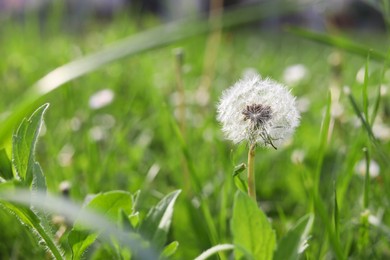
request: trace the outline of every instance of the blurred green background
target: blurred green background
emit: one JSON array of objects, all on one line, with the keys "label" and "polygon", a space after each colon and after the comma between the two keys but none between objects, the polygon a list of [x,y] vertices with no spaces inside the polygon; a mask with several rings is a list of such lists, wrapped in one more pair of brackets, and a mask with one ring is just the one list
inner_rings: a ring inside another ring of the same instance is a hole
[{"label": "blurred green background", "polygon": [[[141,206],[145,212],[165,194],[175,189],[184,189],[175,208],[171,239],[181,243],[174,259],[191,259],[214,244],[200,212],[187,210],[189,203],[196,209],[201,195],[211,212],[219,243],[230,242],[229,222],[235,185],[232,177],[234,166],[246,160],[246,144],[235,146],[225,140],[215,119],[215,107],[222,92],[245,74],[256,72],[286,84],[297,98],[298,107],[301,112],[301,124],[292,139],[280,150],[258,149],[256,163],[257,191],[260,205],[272,222],[279,238],[302,216],[313,209],[310,192],[319,157],[321,123],[327,103],[327,96],[332,92],[332,113],[330,133],[321,168],[320,193],[330,215],[334,206],[334,190],[337,189],[342,242],[350,257],[372,257],[379,260],[390,257],[388,226],[390,222],[388,208],[390,196],[387,190],[389,169],[388,160],[390,134],[389,121],[390,111],[388,89],[390,78],[387,62],[367,60],[367,56],[352,54],[345,48],[337,48],[310,41],[285,30],[287,25],[314,28],[324,34],[347,38],[367,48],[387,53],[389,41],[386,25],[386,13],[381,17],[379,0],[349,9],[347,3],[332,6],[321,1],[310,5],[294,2],[292,6],[261,1],[256,7],[264,12],[249,12],[244,1],[226,2],[224,12],[248,11],[247,21],[231,15],[232,27],[218,28],[221,1],[200,1],[200,5],[184,1],[178,6],[147,1],[126,2],[114,7],[72,6],[70,2],[55,2],[37,7],[11,8],[2,2],[3,6],[0,24],[0,118],[4,119],[26,100],[26,95],[38,80],[59,66],[99,51],[127,37],[137,48],[148,42],[131,41],[154,27],[175,23],[179,18],[200,17],[189,21],[188,29],[183,28],[190,36],[177,41],[173,35],[155,32],[147,40],[154,39],[158,44],[165,36],[168,42],[121,59],[114,58],[111,63],[63,85],[34,102],[29,111],[46,102],[51,103],[45,118],[44,130],[37,148],[37,156],[46,176],[50,193],[61,194],[60,183],[69,182],[71,200],[80,201],[88,194],[118,189],[134,192],[141,190]],[[32,235],[5,211],[0,211],[0,259],[41,259],[46,254],[37,245]],[[370,248],[363,252],[358,250],[359,216],[364,209],[361,202],[364,182],[364,147],[369,147],[372,160],[370,210],[385,228],[370,228]],[[350,86],[360,105],[366,63],[368,67],[368,90],[369,110],[373,111],[378,88],[381,87],[381,101],[373,128],[381,147],[373,147],[342,88]],[[320,225],[315,225],[306,259],[332,259],[326,232]],[[190,155],[184,157],[181,140],[172,122],[176,122]],[[201,190],[196,188],[188,165],[193,165],[193,171],[200,182]],[[10,135],[3,145],[10,150]]]}]

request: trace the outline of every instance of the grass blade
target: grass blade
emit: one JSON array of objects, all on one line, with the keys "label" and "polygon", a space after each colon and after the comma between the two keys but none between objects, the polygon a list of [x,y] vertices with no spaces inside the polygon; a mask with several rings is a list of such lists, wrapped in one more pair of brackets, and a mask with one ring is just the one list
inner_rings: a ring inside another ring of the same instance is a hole
[{"label": "grass blade", "polygon": [[364,115],[367,122],[371,121],[370,120],[368,113],[368,108],[369,104],[368,99],[368,90],[367,92],[368,86],[368,76],[369,78],[368,72],[368,68],[369,58],[368,56],[366,62],[365,67],[364,80],[362,89],[362,93],[363,109]]},{"label": "grass blade", "polygon": [[140,227],[140,231],[142,235],[146,238],[151,241],[154,246],[159,250],[161,250],[166,242],[173,213],[173,208],[177,198],[181,191],[182,190],[176,190],[165,196],[155,207],[151,208],[146,217],[142,223]]},{"label": "grass blade", "polygon": [[304,38],[333,47],[337,47],[338,48],[357,55],[366,58],[368,55],[371,59],[382,62],[386,62],[389,60],[388,56],[384,53],[371,49],[364,45],[361,45],[348,39],[344,37],[336,36],[332,36],[325,33],[321,33],[293,26],[290,26],[285,29],[291,33]]},{"label": "grass blade", "polygon": [[370,184],[370,156],[369,152],[367,148],[363,148],[363,150],[365,157],[365,171],[364,190],[363,205],[365,209],[368,209],[369,205]]},{"label": "grass blade", "polygon": [[214,254],[215,254],[222,251],[230,250],[234,249],[234,245],[228,244],[219,244],[203,252],[202,254],[195,258],[195,260],[203,260],[207,259]]},{"label": "grass blade", "polygon": [[298,220],[297,224],[279,241],[277,249],[275,252],[274,257],[275,260],[295,260],[299,259],[299,257],[304,251],[308,245],[306,243],[308,239],[309,231],[310,233],[314,220],[314,215],[310,214],[305,216]]}]

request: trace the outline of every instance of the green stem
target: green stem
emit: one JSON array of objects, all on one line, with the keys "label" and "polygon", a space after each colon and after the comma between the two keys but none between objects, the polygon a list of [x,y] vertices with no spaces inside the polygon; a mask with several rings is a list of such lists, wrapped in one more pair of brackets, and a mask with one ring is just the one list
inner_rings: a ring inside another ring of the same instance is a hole
[{"label": "green stem", "polygon": [[255,179],[254,166],[255,150],[256,146],[255,144],[251,144],[249,149],[248,156],[248,193],[251,198],[256,202],[256,190]]}]

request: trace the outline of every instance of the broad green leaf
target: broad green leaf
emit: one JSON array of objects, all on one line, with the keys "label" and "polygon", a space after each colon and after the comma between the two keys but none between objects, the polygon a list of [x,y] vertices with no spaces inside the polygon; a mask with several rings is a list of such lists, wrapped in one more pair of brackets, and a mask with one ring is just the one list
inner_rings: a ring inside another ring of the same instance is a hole
[{"label": "broad green leaf", "polygon": [[[102,193],[95,196],[83,209],[83,211],[90,211],[100,213],[104,217],[112,220],[115,222],[119,222],[121,219],[122,212],[127,212],[125,213],[130,214],[132,207],[132,197],[130,193],[122,191],[112,191],[110,192]],[[82,220],[76,220],[73,228],[69,234],[68,238],[68,242],[72,250],[73,258],[76,259],[80,259],[85,251],[97,238],[99,234],[95,232],[91,232],[80,224],[82,222],[86,223],[86,219]]]},{"label": "broad green leaf", "polygon": [[37,191],[37,190],[45,192],[47,188],[46,185],[46,179],[41,168],[39,163],[38,162],[34,162],[32,172],[33,170],[33,178],[31,188],[32,191]]},{"label": "broad green leaf", "polygon": [[127,230],[132,230],[134,229],[130,220],[130,216],[122,209],[120,209],[120,219],[119,224],[122,229]]},{"label": "broad green leaf", "polygon": [[10,160],[7,154],[5,149],[4,148],[0,150],[0,177],[6,179],[4,180],[9,180],[13,178],[12,167],[11,161]]},{"label": "broad green leaf", "polygon": [[233,215],[231,223],[231,230],[233,235],[233,239],[235,247],[235,259],[247,259],[249,258],[259,260],[265,260],[272,259],[276,244],[275,234],[266,216],[253,200],[246,194],[240,191],[237,191],[234,202]]},{"label": "broad green leaf", "polygon": [[308,236],[313,224],[314,217],[311,213],[301,218],[293,228],[279,241],[277,249],[274,255],[274,260],[297,260],[304,251],[306,249],[307,245]]},{"label": "broad green leaf", "polygon": [[162,258],[166,258],[171,256],[176,252],[179,245],[180,244],[176,241],[174,241],[172,242],[166,246],[165,247],[162,252],[161,255]]},{"label": "broad green leaf", "polygon": [[49,105],[50,104],[45,104],[40,107],[32,114],[30,118],[24,119],[16,131],[13,136],[12,145],[12,159],[16,172],[17,176],[21,179],[26,186],[30,186],[34,178],[35,156],[35,148],[40,130],[42,123],[44,114]]},{"label": "broad green leaf", "polygon": [[176,200],[181,191],[177,190],[165,196],[157,205],[150,209],[146,217],[141,224],[140,228],[140,232],[147,240],[151,241],[152,245],[157,249],[162,249],[166,242],[169,229],[171,223],[171,219],[173,214],[173,208]]}]

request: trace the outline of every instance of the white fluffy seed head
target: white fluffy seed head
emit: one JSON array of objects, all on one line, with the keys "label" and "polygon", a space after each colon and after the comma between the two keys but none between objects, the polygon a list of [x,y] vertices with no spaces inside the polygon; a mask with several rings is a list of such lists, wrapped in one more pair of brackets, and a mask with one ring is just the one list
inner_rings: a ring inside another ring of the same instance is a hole
[{"label": "white fluffy seed head", "polygon": [[217,118],[221,125],[226,138],[236,143],[247,141],[251,144],[256,144],[260,146],[271,146],[275,148],[279,146],[288,138],[292,135],[295,129],[299,124],[300,116],[295,103],[295,99],[287,89],[282,85],[270,79],[262,79],[258,74],[242,79],[228,89],[224,91],[217,107]]}]

